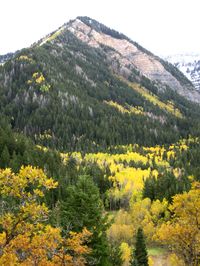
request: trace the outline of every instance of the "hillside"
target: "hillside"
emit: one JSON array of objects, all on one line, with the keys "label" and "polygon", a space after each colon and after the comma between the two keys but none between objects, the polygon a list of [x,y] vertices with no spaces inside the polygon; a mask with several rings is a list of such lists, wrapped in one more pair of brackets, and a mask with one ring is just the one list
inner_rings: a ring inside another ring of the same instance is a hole
[{"label": "hillside", "polygon": [[1,113],[11,118],[11,122],[14,129],[32,137],[37,143],[65,150],[90,150],[103,149],[113,145],[135,143],[150,145],[175,142],[180,137],[184,137],[191,133],[198,131],[198,120],[199,106],[187,100],[191,99],[198,102],[200,94],[196,92],[189,81],[176,68],[150,53],[136,43],[130,40],[125,36],[97,22],[86,17],[80,17],[64,25],[56,31],[36,43],[30,48],[18,52],[13,59],[8,60],[0,69],[0,85]]}]

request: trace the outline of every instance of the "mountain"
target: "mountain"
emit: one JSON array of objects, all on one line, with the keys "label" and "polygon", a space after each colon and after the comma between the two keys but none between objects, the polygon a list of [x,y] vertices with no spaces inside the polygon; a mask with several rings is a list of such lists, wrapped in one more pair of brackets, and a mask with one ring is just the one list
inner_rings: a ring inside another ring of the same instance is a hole
[{"label": "mountain", "polygon": [[189,98],[190,100],[199,101],[199,95],[192,90],[192,86],[190,82],[183,77],[177,70],[149,52],[142,47],[125,36],[124,35],[112,30],[110,30],[106,27],[98,22],[86,17],[78,17],[78,18],[69,25],[68,24],[68,29],[78,38],[82,41],[88,44],[89,46],[101,49],[106,46],[111,50],[106,52],[107,56],[113,70],[126,78],[130,77],[134,71],[139,71],[139,73],[152,81],[155,81],[162,84],[161,90],[164,90],[166,85],[175,90],[180,94]]},{"label": "mountain", "polygon": [[165,90],[166,85],[180,94],[193,101],[200,102],[200,96],[194,91],[191,83],[174,67],[151,53],[124,35],[112,30],[100,23],[87,17],[78,17],[77,19],[72,21],[69,23],[62,26],[55,32],[49,35],[40,41],[38,45],[42,45],[45,43],[50,41],[62,32],[67,30],[73,33],[77,38],[91,47],[99,49],[105,53],[108,61],[111,65],[112,70],[125,77],[126,79],[134,76],[133,72],[137,72],[135,76],[137,83],[141,81],[140,75],[141,75],[155,82],[159,82],[160,90]]},{"label": "mountain", "polygon": [[32,137],[36,143],[56,148],[62,150],[98,150],[121,144],[137,143],[147,145],[170,143],[190,134],[195,134],[199,129],[199,108],[200,94],[194,88],[191,83],[176,67],[151,53],[122,34],[110,29],[102,24],[87,17],[80,17],[65,24],[57,30],[35,43],[29,48],[21,50],[13,57],[0,66],[0,99],[1,103],[0,110],[2,115],[9,117],[13,128],[14,129]]},{"label": "mountain", "polygon": [[198,54],[177,54],[179,55],[174,55],[168,56],[165,58],[167,61],[171,63],[179,69],[193,84],[197,91],[200,91],[200,55]]},{"label": "mountain", "polygon": [[13,53],[8,53],[4,55],[0,55],[0,64],[2,64],[9,60],[15,56],[17,52]]}]

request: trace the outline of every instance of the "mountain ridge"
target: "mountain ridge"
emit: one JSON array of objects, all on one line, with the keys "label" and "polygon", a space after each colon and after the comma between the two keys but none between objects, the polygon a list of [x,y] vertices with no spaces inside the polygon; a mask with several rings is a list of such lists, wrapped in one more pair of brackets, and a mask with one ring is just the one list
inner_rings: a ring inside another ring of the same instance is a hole
[{"label": "mountain ridge", "polygon": [[[198,129],[198,106],[177,93],[176,87],[171,88],[166,84],[153,78],[157,75],[151,68],[162,69],[161,74],[166,73],[177,84],[182,85],[173,76],[181,73],[169,64],[165,63],[173,75],[168,72],[160,62],[151,53],[145,54],[145,50],[140,51],[138,47],[127,40],[114,38],[91,29],[77,18],[61,27],[30,47],[22,50],[13,58],[0,67],[0,87],[1,113],[11,118],[13,128],[30,136],[38,143],[63,150],[103,149],[113,145],[133,143],[141,143],[145,145],[161,144],[175,142],[181,136],[183,137]],[[151,77],[142,72],[143,62],[139,60],[141,55],[147,62]],[[184,85],[187,80],[181,78],[182,73],[179,77]],[[89,45],[84,39],[90,41]],[[190,90],[186,88],[187,95]],[[83,27],[81,32],[79,27]],[[135,57],[139,61],[134,61]],[[189,123],[191,128],[187,128]],[[89,31],[86,35],[85,30]]]},{"label": "mountain ridge", "polygon": [[[162,83],[162,89],[165,84],[173,89],[177,89],[177,92],[193,101],[200,102],[200,95],[194,91],[192,83],[185,78],[182,73],[172,66],[165,62],[159,57],[154,55],[138,44],[134,42],[124,35],[114,30],[110,29],[104,25],[90,18],[86,17],[78,17],[74,20],[71,20],[70,22],[63,25],[63,29],[61,26],[61,31],[65,29],[69,30],[79,38],[91,46],[98,48],[100,45],[104,45],[118,52],[118,54],[111,55],[110,60],[112,61],[118,56],[119,52],[121,57],[123,52],[124,52],[123,62],[121,62],[123,67],[123,71],[128,73],[131,65],[133,70],[139,71],[143,75],[152,80],[153,81],[157,81]],[[124,49],[120,49],[120,45],[126,49],[130,49],[130,54],[128,51],[121,51]],[[92,41],[87,42],[88,36],[90,41],[92,37]],[[102,36],[102,38],[98,40],[94,40],[100,38],[98,37]],[[116,41],[111,42],[109,43],[111,39]],[[116,64],[118,64],[118,60],[115,60]],[[57,35],[56,31],[53,35]],[[104,37],[109,35],[109,38]],[[129,65],[127,69],[126,65]],[[103,36],[100,32],[104,34]],[[85,30],[85,33],[82,32]]]}]

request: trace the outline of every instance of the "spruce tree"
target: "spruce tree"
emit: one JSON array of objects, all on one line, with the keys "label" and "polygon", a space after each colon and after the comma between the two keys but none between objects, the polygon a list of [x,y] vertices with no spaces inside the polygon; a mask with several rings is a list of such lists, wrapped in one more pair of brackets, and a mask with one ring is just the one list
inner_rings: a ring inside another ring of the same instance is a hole
[{"label": "spruce tree", "polygon": [[1,168],[5,168],[9,166],[10,158],[9,150],[8,149],[6,145],[5,145],[1,154],[0,159],[0,166]]},{"label": "spruce tree", "polygon": [[134,252],[133,250],[132,264],[130,265],[135,266],[149,266],[148,261],[148,256],[145,241],[143,230],[142,228],[139,228],[137,232],[136,238],[136,242]]},{"label": "spruce tree", "polygon": [[108,225],[107,217],[104,214],[103,204],[100,198],[99,190],[94,183],[91,177],[85,175],[78,178],[76,185],[71,185],[66,188],[66,197],[62,200],[60,208],[61,214],[60,218],[61,220],[61,225],[64,231],[67,231],[69,228],[73,231],[80,232],[85,226],[92,234],[91,240],[89,245],[92,249],[92,253],[90,254],[90,258],[94,265],[99,266],[111,266],[109,255],[109,246],[107,241],[106,232]]},{"label": "spruce tree", "polygon": [[110,248],[110,260],[112,265],[115,266],[121,266],[123,265],[122,252],[120,249],[120,246],[116,245],[112,245],[111,243]]}]

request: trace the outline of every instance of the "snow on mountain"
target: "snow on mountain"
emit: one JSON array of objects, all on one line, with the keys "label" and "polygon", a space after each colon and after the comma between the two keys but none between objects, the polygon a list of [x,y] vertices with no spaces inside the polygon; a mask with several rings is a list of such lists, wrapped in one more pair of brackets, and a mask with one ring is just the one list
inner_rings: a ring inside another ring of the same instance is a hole
[{"label": "snow on mountain", "polygon": [[200,91],[200,54],[179,54],[175,55],[172,55],[165,57],[165,61],[166,60],[173,64],[190,80],[191,80],[195,88],[199,91]]}]

